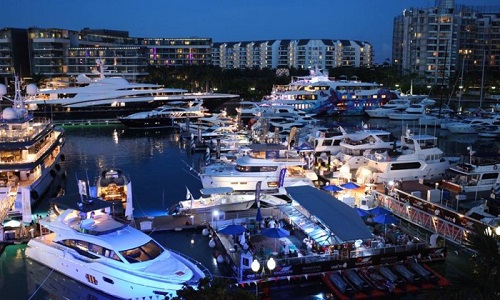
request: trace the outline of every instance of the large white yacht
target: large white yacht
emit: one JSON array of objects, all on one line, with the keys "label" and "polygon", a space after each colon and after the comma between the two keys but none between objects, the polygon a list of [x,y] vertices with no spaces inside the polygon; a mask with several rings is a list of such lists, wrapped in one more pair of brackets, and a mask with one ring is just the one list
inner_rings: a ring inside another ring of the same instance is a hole
[{"label": "large white yacht", "polygon": [[326,71],[316,68],[310,70],[309,76],[292,77],[292,82],[287,85],[275,85],[272,90],[271,95],[267,96],[264,100],[275,104],[292,105],[298,109],[318,115],[333,115],[337,114],[350,115],[363,115],[365,110],[380,106],[390,100],[397,97],[396,94],[382,87],[377,82],[364,82],[360,81],[356,78],[349,79],[345,78],[334,79],[329,77]]},{"label": "large white yacht", "polygon": [[28,96],[26,102],[30,110],[34,110],[36,113],[49,115],[56,119],[92,119],[113,118],[130,114],[135,112],[151,110],[157,107],[168,104],[173,101],[191,101],[197,99],[203,99],[206,108],[212,109],[231,98],[237,98],[239,95],[212,93],[192,93],[182,89],[166,88],[160,85],[144,83],[131,83],[121,77],[105,77],[103,60],[97,60],[99,71],[99,78],[92,79],[82,74],[77,77],[77,86],[55,89],[39,89],[34,85],[28,85],[27,92]]},{"label": "large white yacht", "polygon": [[450,160],[444,157],[444,153],[437,145],[437,137],[429,135],[414,135],[408,129],[406,134],[401,137],[401,151],[396,151],[390,150],[382,152],[372,152],[364,154],[365,160],[365,165],[359,167],[356,173],[358,182],[369,183],[380,183],[398,180],[404,181],[409,180],[416,180],[435,181],[443,178],[446,170],[451,166]]},{"label": "large white yacht", "polygon": [[63,158],[62,149],[65,141],[64,132],[61,128],[55,126],[50,119],[36,118],[25,109],[24,100],[21,95],[20,82],[16,75],[15,86],[15,94],[13,99],[5,97],[6,87],[0,83],[0,96],[12,102],[12,107],[7,107],[3,109],[0,119],[0,220],[4,219],[6,214],[23,215],[24,222],[31,222],[31,206],[47,191],[57,174],[63,174],[59,162]]},{"label": "large white yacht", "polygon": [[199,280],[207,275],[200,269],[201,265],[191,259],[180,254],[164,248],[149,236],[141,231],[130,226],[116,221],[109,215],[103,212],[110,204],[99,199],[85,198],[81,199],[79,194],[54,199],[55,205],[68,207],[60,215],[52,214],[39,220],[43,235],[29,240],[26,250],[26,256],[31,259],[47,266],[85,285],[121,299],[156,299],[176,296],[176,292],[186,285],[196,288]]},{"label": "large white yacht", "polygon": [[380,150],[384,151],[393,149],[396,150],[396,139],[391,132],[379,129],[370,129],[366,128],[352,133],[345,132],[343,140],[340,143],[340,151],[336,156],[341,163],[348,166],[350,170],[354,170],[363,165],[364,165],[364,156],[365,151],[371,151]]},{"label": "large white yacht", "polygon": [[255,191],[258,182],[262,181],[261,190],[277,190],[281,187],[296,185],[309,185],[314,186],[312,180],[317,180],[317,175],[311,170],[306,170],[302,167],[307,164],[303,157],[298,155],[296,151],[288,151],[287,147],[279,144],[251,144],[247,155],[237,158],[235,164],[214,164],[206,166],[200,176],[204,188],[217,187],[230,187],[236,191]]}]

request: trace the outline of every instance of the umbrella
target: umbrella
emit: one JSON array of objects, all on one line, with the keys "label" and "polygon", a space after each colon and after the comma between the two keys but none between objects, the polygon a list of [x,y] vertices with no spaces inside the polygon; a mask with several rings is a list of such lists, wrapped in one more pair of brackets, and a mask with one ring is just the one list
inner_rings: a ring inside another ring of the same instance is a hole
[{"label": "umbrella", "polygon": [[231,224],[218,230],[219,233],[229,235],[236,235],[244,233],[246,230],[246,228],[244,226],[240,225]]},{"label": "umbrella", "polygon": [[352,182],[348,182],[348,183],[343,184],[340,186],[346,189],[355,189],[359,188],[359,185],[356,184]]},{"label": "umbrella", "polygon": [[392,224],[400,222],[398,221],[400,220],[391,215],[387,214],[383,215],[379,215],[373,218],[373,221],[377,223],[384,224]]},{"label": "umbrella", "polygon": [[370,214],[371,213],[367,211],[360,208],[355,208],[356,212],[357,212],[358,216],[363,217],[369,216]]},{"label": "umbrella", "polygon": [[334,192],[338,192],[342,190],[343,189],[335,185],[326,185],[322,187],[322,189],[327,191]]},{"label": "umbrella", "polygon": [[370,213],[376,216],[383,215],[389,215],[393,213],[387,209],[383,208],[384,207],[377,206],[377,207],[370,209],[369,212]]},{"label": "umbrella", "polygon": [[[286,237],[290,235],[290,232],[282,228],[267,228],[262,231],[262,235],[272,238],[277,239],[284,237]],[[276,250],[276,239],[275,241],[275,252]]]},{"label": "umbrella", "polygon": [[387,214],[383,214],[385,215],[379,215],[373,218],[373,221],[380,224],[384,224],[384,231],[386,235],[387,233],[387,224],[391,224],[398,223],[399,221],[399,220],[391,215]]}]

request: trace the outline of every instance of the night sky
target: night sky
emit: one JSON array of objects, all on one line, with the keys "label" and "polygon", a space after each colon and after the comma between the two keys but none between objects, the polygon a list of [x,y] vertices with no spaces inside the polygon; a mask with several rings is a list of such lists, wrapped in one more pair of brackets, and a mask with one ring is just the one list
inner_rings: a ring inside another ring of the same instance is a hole
[{"label": "night sky", "polygon": [[[182,1],[160,0],[135,1],[129,0],[89,0],[85,1],[71,0],[1,0],[0,28],[8,27],[21,28],[34,27],[79,30],[86,27],[94,29],[109,29],[129,31],[130,37],[147,37],[184,38],[191,37],[212,38],[214,42],[224,42],[281,39],[349,39],[367,41],[374,46],[375,62],[381,63],[386,59],[391,57],[393,18],[409,8],[425,8],[433,6],[436,1],[430,0],[353,0],[349,1],[327,0],[200,0]],[[500,0],[462,0],[456,2],[460,4],[475,5],[500,5]]]}]

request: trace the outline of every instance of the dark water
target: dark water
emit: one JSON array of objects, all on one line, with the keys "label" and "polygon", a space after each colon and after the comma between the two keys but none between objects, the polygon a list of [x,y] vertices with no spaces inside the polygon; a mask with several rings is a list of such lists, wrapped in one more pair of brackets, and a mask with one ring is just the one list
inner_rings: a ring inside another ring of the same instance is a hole
[{"label": "dark water", "polygon": [[[169,207],[185,197],[187,186],[196,198],[202,185],[196,176],[196,172],[203,160],[203,154],[190,154],[179,135],[169,130],[131,130],[119,125],[86,125],[66,127],[67,141],[63,152],[66,158],[62,165],[67,172],[66,193],[77,193],[77,179],[84,179],[94,183],[99,171],[110,168],[120,168],[130,176],[132,182],[135,216],[151,216],[164,215]],[[110,299],[110,296],[101,295],[90,289],[35,263],[30,263],[24,257],[24,246],[9,246],[0,258],[0,299]],[[214,275],[223,276],[228,273],[226,267],[217,264],[208,245],[208,238],[195,231],[181,231],[183,232],[153,233],[152,236],[165,246],[183,253],[194,258],[211,270]],[[440,136],[440,146],[447,154],[452,155],[463,152],[470,145],[477,149],[481,148],[499,152],[499,142],[495,140],[481,140],[476,135],[456,136],[427,128],[429,134]],[[283,291],[282,297],[277,295],[276,299],[320,299],[325,295],[320,292],[327,290],[324,286],[319,285],[314,287],[299,287],[294,291]],[[401,124],[388,124],[386,120],[369,121],[370,126],[382,126],[396,133],[401,133]],[[47,202],[43,202],[34,209],[35,213],[45,213],[49,207]]]}]

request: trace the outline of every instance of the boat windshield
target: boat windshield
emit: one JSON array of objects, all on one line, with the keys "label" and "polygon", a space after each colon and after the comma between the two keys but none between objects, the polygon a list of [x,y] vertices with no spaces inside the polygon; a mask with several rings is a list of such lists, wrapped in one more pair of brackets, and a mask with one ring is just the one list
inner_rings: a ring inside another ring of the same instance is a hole
[{"label": "boat windshield", "polygon": [[134,248],[122,251],[120,253],[129,263],[133,263],[142,262],[154,259],[163,253],[164,249],[160,246],[153,240],[150,240],[149,242],[139,247]]}]

